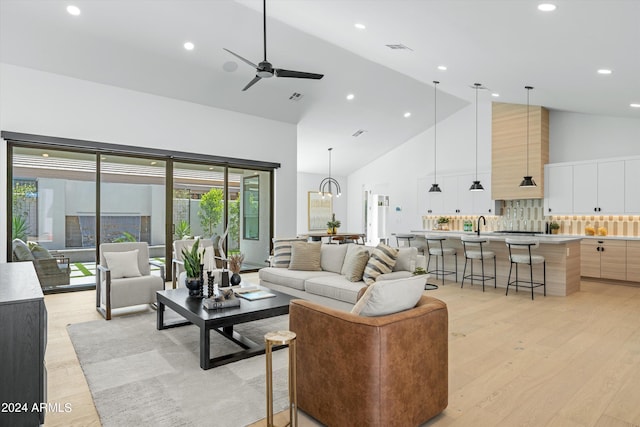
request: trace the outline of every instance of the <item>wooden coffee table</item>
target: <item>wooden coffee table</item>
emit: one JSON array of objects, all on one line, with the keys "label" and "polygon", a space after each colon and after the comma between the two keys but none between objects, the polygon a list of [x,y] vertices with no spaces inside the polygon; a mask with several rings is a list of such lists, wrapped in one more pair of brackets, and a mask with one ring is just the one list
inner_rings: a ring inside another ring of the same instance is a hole
[{"label": "wooden coffee table", "polygon": [[[265,353],[264,343],[258,344],[232,330],[234,325],[277,316],[289,313],[289,303],[294,297],[280,292],[260,287],[277,296],[253,301],[241,299],[241,305],[237,307],[209,310],[203,307],[201,298],[188,297],[188,289],[182,288],[157,291],[157,329],[159,330],[191,324],[198,326],[200,330],[200,367],[205,370]],[[210,330],[214,330],[245,349],[243,350],[210,359]],[[168,324],[164,323],[164,316],[165,306],[170,308],[187,320]]]}]

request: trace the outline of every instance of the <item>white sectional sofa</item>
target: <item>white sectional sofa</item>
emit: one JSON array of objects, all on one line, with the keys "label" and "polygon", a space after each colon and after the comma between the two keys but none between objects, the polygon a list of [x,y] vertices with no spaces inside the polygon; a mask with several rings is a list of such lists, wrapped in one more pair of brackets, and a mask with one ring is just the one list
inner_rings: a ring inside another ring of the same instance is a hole
[{"label": "white sectional sofa", "polygon": [[[345,275],[345,258],[350,259],[346,256],[348,251],[355,250],[350,246],[354,246],[361,250],[365,249],[370,253],[376,248],[352,244],[339,245],[333,244],[322,244],[320,254],[321,271],[304,271],[286,268],[283,263],[278,263],[282,267],[266,267],[259,270],[260,284],[267,287],[291,289],[299,292],[291,292],[296,295],[304,295],[300,291],[352,304],[356,303],[359,291],[367,286],[363,280],[351,281]],[[418,255],[417,248],[399,248],[397,260],[392,272],[380,275],[376,280],[393,280],[411,277],[417,266],[426,269],[426,258],[422,255]]]}]

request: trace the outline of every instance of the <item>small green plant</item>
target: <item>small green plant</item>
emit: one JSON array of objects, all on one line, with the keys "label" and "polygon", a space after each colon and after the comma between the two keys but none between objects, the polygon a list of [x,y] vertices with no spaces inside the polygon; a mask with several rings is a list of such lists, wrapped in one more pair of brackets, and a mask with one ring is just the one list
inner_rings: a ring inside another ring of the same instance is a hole
[{"label": "small green plant", "polygon": [[202,260],[204,253],[207,249],[203,249],[201,253],[199,250],[199,240],[196,240],[194,244],[189,251],[184,247],[181,252],[184,264],[184,267],[187,274],[187,278],[196,279],[200,277],[202,268]]},{"label": "small green plant", "polygon": [[556,230],[560,228],[560,225],[556,222],[552,222],[549,227],[552,230]]},{"label": "small green plant", "polygon": [[137,238],[132,234],[128,232],[124,231],[121,236],[118,237],[112,240],[116,243],[129,242],[137,242]]},{"label": "small green plant", "polygon": [[445,216],[438,218],[438,224],[448,224],[450,220],[448,217],[443,217]]},{"label": "small green plant", "polygon": [[189,223],[185,220],[181,220],[177,225],[175,231],[175,235],[176,235],[178,239],[182,239],[185,236],[190,236],[191,234],[191,228]]},{"label": "small green plant", "polygon": [[12,233],[13,239],[19,239],[25,241],[28,239],[29,228],[27,222],[27,218],[20,216],[14,216],[12,219]]},{"label": "small green plant", "polygon": [[423,275],[427,274],[427,272],[424,268],[420,267],[416,267],[414,273],[413,271],[413,275]]},{"label": "small green plant", "polygon": [[340,221],[335,219],[335,214],[336,213],[332,214],[332,218],[331,220],[327,222],[327,226],[329,229],[338,228],[341,226],[341,222]]}]

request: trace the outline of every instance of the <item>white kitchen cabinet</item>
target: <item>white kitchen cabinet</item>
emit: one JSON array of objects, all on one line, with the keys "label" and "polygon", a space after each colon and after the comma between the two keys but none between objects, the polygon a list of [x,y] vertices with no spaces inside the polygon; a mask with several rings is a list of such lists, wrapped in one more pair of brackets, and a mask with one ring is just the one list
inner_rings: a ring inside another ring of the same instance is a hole
[{"label": "white kitchen cabinet", "polygon": [[576,164],[573,167],[573,214],[595,214],[597,215],[621,213],[625,211],[625,161],[606,161]]},{"label": "white kitchen cabinet", "polygon": [[[467,190],[471,195],[473,206],[473,213],[480,215],[495,214],[495,204],[491,196],[491,173],[484,173],[482,174],[478,174],[478,178],[485,190],[481,192],[471,192]],[[471,183],[470,181],[469,186],[470,188]]]},{"label": "white kitchen cabinet", "polygon": [[[429,193],[429,189],[433,183],[433,176],[429,176],[425,179],[419,180],[419,199],[425,201],[418,203],[422,213],[429,215],[476,215],[493,213],[494,207],[491,197],[491,191],[490,174],[478,174],[478,178],[481,182],[486,191],[482,192],[471,192],[469,189],[475,179],[475,174],[437,176],[437,179],[442,192]],[[424,196],[420,193],[424,187]]]},{"label": "white kitchen cabinet", "polygon": [[573,165],[545,165],[545,188],[544,211],[545,215],[573,214]]},{"label": "white kitchen cabinet", "polygon": [[[426,178],[426,185],[420,185],[419,192],[425,191],[420,195],[423,195],[425,200],[424,209],[421,213],[428,215],[441,215],[444,211],[444,198],[442,192],[428,192],[434,182],[433,174]],[[438,176],[437,178],[439,182],[438,183],[442,189],[442,176]]]},{"label": "white kitchen cabinet", "polygon": [[630,214],[640,214],[640,159],[634,159],[630,160],[626,160],[624,172],[625,172],[624,188],[625,196],[625,213]]}]

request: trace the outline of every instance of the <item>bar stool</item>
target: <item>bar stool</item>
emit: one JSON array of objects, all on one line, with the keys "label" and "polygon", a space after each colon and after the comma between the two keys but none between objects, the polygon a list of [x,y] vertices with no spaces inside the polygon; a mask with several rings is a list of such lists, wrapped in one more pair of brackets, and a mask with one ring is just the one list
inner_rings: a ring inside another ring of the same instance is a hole
[{"label": "bar stool", "polygon": [[[445,275],[455,274],[455,280],[457,283],[457,276],[458,272],[457,265],[457,252],[455,248],[449,247],[444,247],[443,242],[448,239],[445,237],[433,235],[427,235],[426,238],[428,257],[427,268],[427,273],[433,273],[437,276],[442,275],[442,284],[444,287],[444,279]],[[455,271],[445,269],[445,256],[452,255],[454,256]],[[436,270],[429,270],[431,260],[432,256],[436,258]],[[438,263],[438,258],[442,257],[442,267],[440,270]]]},{"label": "bar stool", "polygon": [[293,427],[298,427],[296,381],[296,333],[289,331],[268,332],[264,337],[265,341],[266,377],[267,409],[267,417],[266,419],[267,427],[274,427],[273,398],[273,381],[272,358],[272,349],[274,346],[289,345],[289,369],[288,378],[289,400],[289,422],[286,426]]},{"label": "bar stool", "polygon": [[395,234],[397,245],[399,248],[400,246],[400,242],[402,241],[406,241],[407,245],[405,246],[411,247],[411,242],[414,238],[415,240],[415,235],[411,234]]},{"label": "bar stool", "polygon": [[[509,285],[515,284],[517,293],[519,283],[526,283],[522,286],[531,288],[531,298],[534,299],[534,295],[533,288],[543,286],[543,295],[546,296],[546,262],[544,256],[532,254],[532,249],[539,248],[539,241],[535,239],[520,239],[506,238],[505,242],[509,249],[510,270],[507,287],[505,295],[508,295]],[[528,264],[530,271],[530,281],[522,281],[518,280],[518,264]],[[533,277],[533,264],[543,264],[543,282],[534,282]],[[514,263],[516,267],[516,276],[514,281],[511,281],[511,274]]]},{"label": "bar stool", "polygon": [[[495,252],[483,249],[483,244],[487,244],[487,239],[474,236],[463,235],[461,239],[463,246],[465,258],[465,263],[461,288],[463,287],[465,279],[470,279],[472,287],[474,279],[482,281],[482,288],[484,293],[485,287],[485,282],[493,280],[494,282],[494,288],[496,288],[496,259]],[[493,276],[485,275],[484,262],[485,259],[493,259],[494,265]],[[473,260],[480,260],[482,275],[474,275],[473,268]],[[466,275],[467,261],[470,260],[470,275]]]}]

